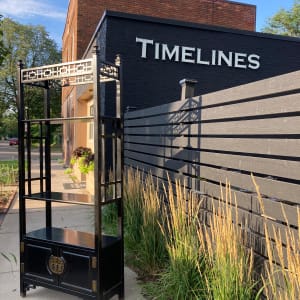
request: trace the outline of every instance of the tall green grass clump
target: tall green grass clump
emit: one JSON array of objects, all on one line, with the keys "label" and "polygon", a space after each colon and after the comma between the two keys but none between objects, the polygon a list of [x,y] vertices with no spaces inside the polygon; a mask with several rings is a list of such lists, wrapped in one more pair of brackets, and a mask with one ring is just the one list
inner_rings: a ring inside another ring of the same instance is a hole
[{"label": "tall green grass clump", "polygon": [[159,224],[163,222],[164,216],[162,209],[163,200],[159,192],[158,184],[154,180],[153,176],[151,174],[146,176],[143,187],[142,194],[142,206],[143,210],[142,215],[141,240],[138,247],[139,253],[139,261],[141,266],[143,266],[143,271],[151,277],[156,276],[161,270],[165,264],[167,255],[164,237],[160,229]]},{"label": "tall green grass clump", "polygon": [[206,275],[207,299],[221,300],[254,299],[254,288],[255,286],[253,278],[253,253],[251,249],[247,249],[245,238],[244,229],[236,225],[238,218],[238,212],[235,198],[235,206],[231,206],[232,201],[231,196],[230,186],[227,184],[225,195],[221,194],[221,198],[216,206],[211,198],[212,214],[208,220],[208,225],[204,225],[198,232],[201,250],[206,253]]},{"label": "tall green grass clump", "polygon": [[7,185],[16,184],[18,176],[18,166],[17,161],[6,161],[0,163],[0,183],[4,184],[2,185]]},{"label": "tall green grass clump", "polygon": [[143,213],[143,209],[142,194],[143,188],[142,184],[143,180],[141,172],[137,170],[137,171],[131,168],[127,168],[124,180],[124,204],[125,226],[125,247],[131,254],[136,255],[138,251],[137,246],[141,240],[141,232]]},{"label": "tall green grass clump", "polygon": [[180,182],[176,182],[176,197],[171,184],[170,181],[168,186],[165,190],[167,200],[163,208],[162,213],[164,217],[162,222],[159,224],[164,237],[168,254],[168,266],[161,274],[157,282],[146,286],[146,291],[155,299],[205,299],[204,294],[205,283],[202,276],[203,262],[203,256],[199,251],[200,246],[197,234],[198,224],[199,202],[194,199],[191,194],[188,195],[186,189],[181,187]]},{"label": "tall green grass clump", "polygon": [[118,207],[116,203],[111,203],[102,207],[102,221],[103,231],[107,234],[113,235],[117,236],[118,232]]},{"label": "tall green grass clump", "polygon": [[155,183],[151,174],[143,178],[141,172],[130,168],[127,170],[124,188],[124,200],[125,222],[125,242],[126,250],[131,255],[128,255],[131,265],[132,263],[138,270],[141,276],[153,277],[159,272],[166,260],[166,253],[164,241],[159,225],[159,221],[162,219],[161,208],[161,204],[162,202],[159,196],[157,184]]},{"label": "tall green grass clump", "polygon": [[[300,212],[298,207],[297,209],[297,229],[292,230],[289,223],[286,213],[282,204],[281,208],[286,224],[286,228],[282,233],[272,225],[272,229],[268,228],[266,218],[264,224],[264,229],[266,240],[266,246],[268,258],[265,267],[266,274],[262,274],[263,288],[264,288],[263,292],[267,299],[274,300],[299,299],[300,293]],[[258,199],[264,216],[266,216],[264,205],[259,189],[259,187],[256,183],[254,177],[252,177],[258,195]],[[277,264],[273,263],[276,259]],[[273,235],[271,240],[271,234]]]},{"label": "tall green grass clump", "polygon": [[[242,222],[244,216],[239,216],[236,197],[231,192],[230,185],[226,184],[225,193],[221,188],[221,195],[219,200],[207,198],[197,200],[181,185],[179,181],[175,183],[175,192],[173,188],[174,184],[169,182],[165,190],[164,197],[161,197],[158,185],[150,175],[143,180],[140,172],[128,169],[125,188],[125,218],[126,222],[125,233],[126,251],[133,253],[136,264],[145,277],[156,280],[144,285],[144,293],[153,299],[168,300],[194,299],[225,300],[246,300],[259,299],[262,294],[265,299],[299,299],[300,291],[300,212],[298,208],[298,228],[290,226],[288,219],[282,206],[282,212],[285,217],[286,231],[273,227],[269,228],[267,219],[264,223],[265,244],[268,257],[265,267],[265,272],[261,273],[262,286],[257,292],[259,282],[254,279],[258,270],[254,270],[254,256],[251,244],[247,239],[249,229],[246,222]],[[253,178],[264,217],[264,207],[257,184]]]}]

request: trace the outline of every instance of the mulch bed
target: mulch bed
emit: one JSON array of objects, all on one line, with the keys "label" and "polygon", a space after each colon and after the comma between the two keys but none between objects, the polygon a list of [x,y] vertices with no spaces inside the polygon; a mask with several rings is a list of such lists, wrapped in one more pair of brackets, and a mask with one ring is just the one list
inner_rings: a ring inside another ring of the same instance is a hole
[{"label": "mulch bed", "polygon": [[8,211],[13,201],[17,191],[15,187],[12,187],[12,189],[7,191],[2,192],[0,195],[0,226],[1,226]]}]

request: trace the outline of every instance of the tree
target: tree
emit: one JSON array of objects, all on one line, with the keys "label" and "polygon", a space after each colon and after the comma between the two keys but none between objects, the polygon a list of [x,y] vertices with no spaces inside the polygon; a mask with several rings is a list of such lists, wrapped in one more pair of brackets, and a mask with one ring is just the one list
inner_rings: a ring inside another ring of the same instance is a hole
[{"label": "tree", "polygon": [[4,45],[3,38],[3,33],[2,24],[3,20],[2,22],[2,17],[0,14],[0,66],[1,66],[3,61],[8,53],[8,52]]},{"label": "tree", "polygon": [[300,37],[300,0],[295,0],[294,3],[293,7],[289,10],[281,9],[273,16],[269,19],[267,25],[263,30],[263,32],[282,35]]},{"label": "tree", "polygon": [[[4,59],[3,64],[0,70],[0,122],[4,112],[8,111],[12,114],[16,114],[17,110],[16,102],[17,96],[17,64],[18,60],[22,60],[25,68],[57,63],[61,61],[61,54],[55,42],[51,39],[43,26],[22,25],[8,18],[4,18],[2,23],[3,37],[3,44],[8,53]],[[42,96],[43,91],[35,88],[27,87],[27,94],[31,95],[25,100],[27,101],[26,106],[30,107],[29,113],[31,117],[41,117],[40,113],[43,109]],[[58,89],[53,92],[51,110],[52,108],[52,116],[56,116],[59,115],[60,109],[60,90]]]},{"label": "tree", "polygon": [[18,126],[17,121],[14,115],[10,114],[8,115],[4,115],[1,121],[0,132],[0,137],[16,137],[18,134]]},{"label": "tree", "polygon": [[[0,68],[5,58],[8,53],[8,52],[4,45],[3,38],[3,33],[2,24],[3,22],[1,14],[0,17]],[[1,100],[0,103],[0,118],[4,112],[5,112],[6,108],[3,102]]]}]

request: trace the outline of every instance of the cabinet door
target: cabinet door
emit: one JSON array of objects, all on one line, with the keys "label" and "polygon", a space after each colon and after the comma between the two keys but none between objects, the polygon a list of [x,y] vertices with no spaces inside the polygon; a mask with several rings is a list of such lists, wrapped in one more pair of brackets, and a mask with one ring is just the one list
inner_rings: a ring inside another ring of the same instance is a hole
[{"label": "cabinet door", "polygon": [[49,283],[55,284],[57,281],[55,277],[50,272],[48,263],[50,257],[54,254],[55,250],[51,246],[43,245],[39,245],[31,243],[25,243],[25,256],[24,267],[25,275],[32,278]]},{"label": "cabinet door", "polygon": [[84,293],[92,293],[92,288],[93,272],[91,264],[91,256],[89,253],[74,251],[66,249],[62,249],[60,255],[65,260],[66,268],[64,272],[60,277],[60,283],[59,283],[61,287]]}]

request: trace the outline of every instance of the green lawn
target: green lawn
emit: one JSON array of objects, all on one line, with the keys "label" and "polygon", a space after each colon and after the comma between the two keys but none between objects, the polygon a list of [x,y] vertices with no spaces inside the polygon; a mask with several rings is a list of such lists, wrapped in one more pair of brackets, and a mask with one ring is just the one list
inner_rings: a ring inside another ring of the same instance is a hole
[{"label": "green lawn", "polygon": [[3,166],[18,167],[18,160],[8,160],[4,161],[0,161],[0,167]]}]

